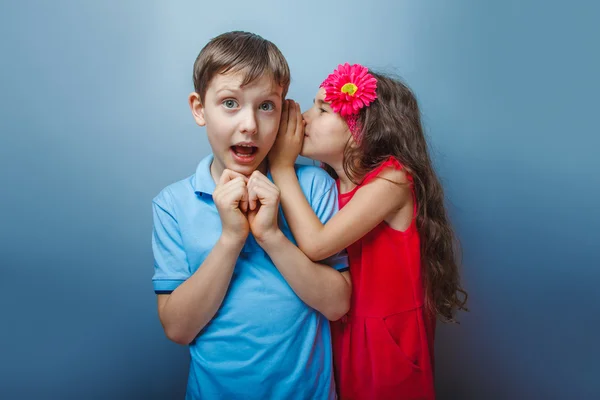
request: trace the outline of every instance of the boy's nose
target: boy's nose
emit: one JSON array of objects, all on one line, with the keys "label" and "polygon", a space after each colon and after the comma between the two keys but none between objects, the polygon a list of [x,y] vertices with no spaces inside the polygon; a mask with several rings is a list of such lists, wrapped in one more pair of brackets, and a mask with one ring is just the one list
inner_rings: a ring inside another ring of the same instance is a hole
[{"label": "boy's nose", "polygon": [[247,112],[244,116],[240,126],[240,129],[242,133],[250,134],[254,134],[257,133],[257,126],[256,117],[254,113],[252,112]]}]

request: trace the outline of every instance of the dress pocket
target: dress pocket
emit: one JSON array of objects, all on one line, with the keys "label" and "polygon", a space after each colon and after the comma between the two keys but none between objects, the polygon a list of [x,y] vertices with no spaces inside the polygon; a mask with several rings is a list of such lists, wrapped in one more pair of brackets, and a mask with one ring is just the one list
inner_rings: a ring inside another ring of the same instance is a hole
[{"label": "dress pocket", "polygon": [[419,308],[398,313],[382,318],[382,323],[386,334],[387,344],[395,350],[396,354],[412,367],[416,369],[420,370],[420,359],[422,355],[422,348],[418,313],[422,310]]}]

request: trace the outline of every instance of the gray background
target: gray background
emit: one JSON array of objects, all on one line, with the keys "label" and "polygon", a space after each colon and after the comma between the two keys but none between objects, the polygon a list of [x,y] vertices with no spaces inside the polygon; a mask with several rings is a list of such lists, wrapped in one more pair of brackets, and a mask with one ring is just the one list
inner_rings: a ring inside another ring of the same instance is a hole
[{"label": "gray background", "polygon": [[192,174],[197,163],[209,150],[204,131],[195,125],[185,102],[191,86],[192,63],[201,47],[216,34],[235,29],[254,31],[275,42],[288,58],[294,77],[289,95],[308,108],[321,80],[340,62],[357,62],[403,76],[418,94],[438,171],[446,187],[451,212],[464,247],[464,282],[470,293],[470,313],[461,315],[462,325],[440,326],[437,343],[437,383],[440,399],[598,399],[600,303],[596,289],[600,274],[597,250],[600,198],[597,119],[599,102],[598,4],[590,1],[388,1],[218,2],[182,1],[39,1],[2,1],[0,11],[0,292],[4,296],[0,324],[0,399],[178,399],[184,394],[188,362],[187,349],[168,342],[158,322],[152,285],[151,200],[165,185]]}]

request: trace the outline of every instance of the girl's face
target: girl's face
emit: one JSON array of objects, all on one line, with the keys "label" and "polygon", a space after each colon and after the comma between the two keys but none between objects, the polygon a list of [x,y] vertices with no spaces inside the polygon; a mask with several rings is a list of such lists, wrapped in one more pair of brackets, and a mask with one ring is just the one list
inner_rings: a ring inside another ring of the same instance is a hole
[{"label": "girl's face", "polygon": [[344,119],[337,113],[333,112],[329,104],[324,101],[325,97],[325,90],[320,88],[314,100],[313,106],[302,115],[306,122],[305,131],[305,135],[301,155],[316,160],[323,162],[333,167],[342,165],[344,150],[349,140],[353,140],[351,133]]}]

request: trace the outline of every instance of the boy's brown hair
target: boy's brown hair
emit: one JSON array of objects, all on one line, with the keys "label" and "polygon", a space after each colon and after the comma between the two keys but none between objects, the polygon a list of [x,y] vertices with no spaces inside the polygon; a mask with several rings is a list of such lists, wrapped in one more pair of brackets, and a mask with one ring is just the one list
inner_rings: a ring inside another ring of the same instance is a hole
[{"label": "boy's brown hair", "polygon": [[220,35],[212,39],[200,52],[194,64],[193,77],[194,88],[203,104],[209,83],[216,74],[224,74],[230,72],[241,72],[245,74],[242,86],[250,83],[265,74],[270,74],[274,82],[283,87],[282,99],[285,99],[290,83],[290,71],[287,61],[279,49],[271,42],[253,33],[238,31],[232,31]]}]

